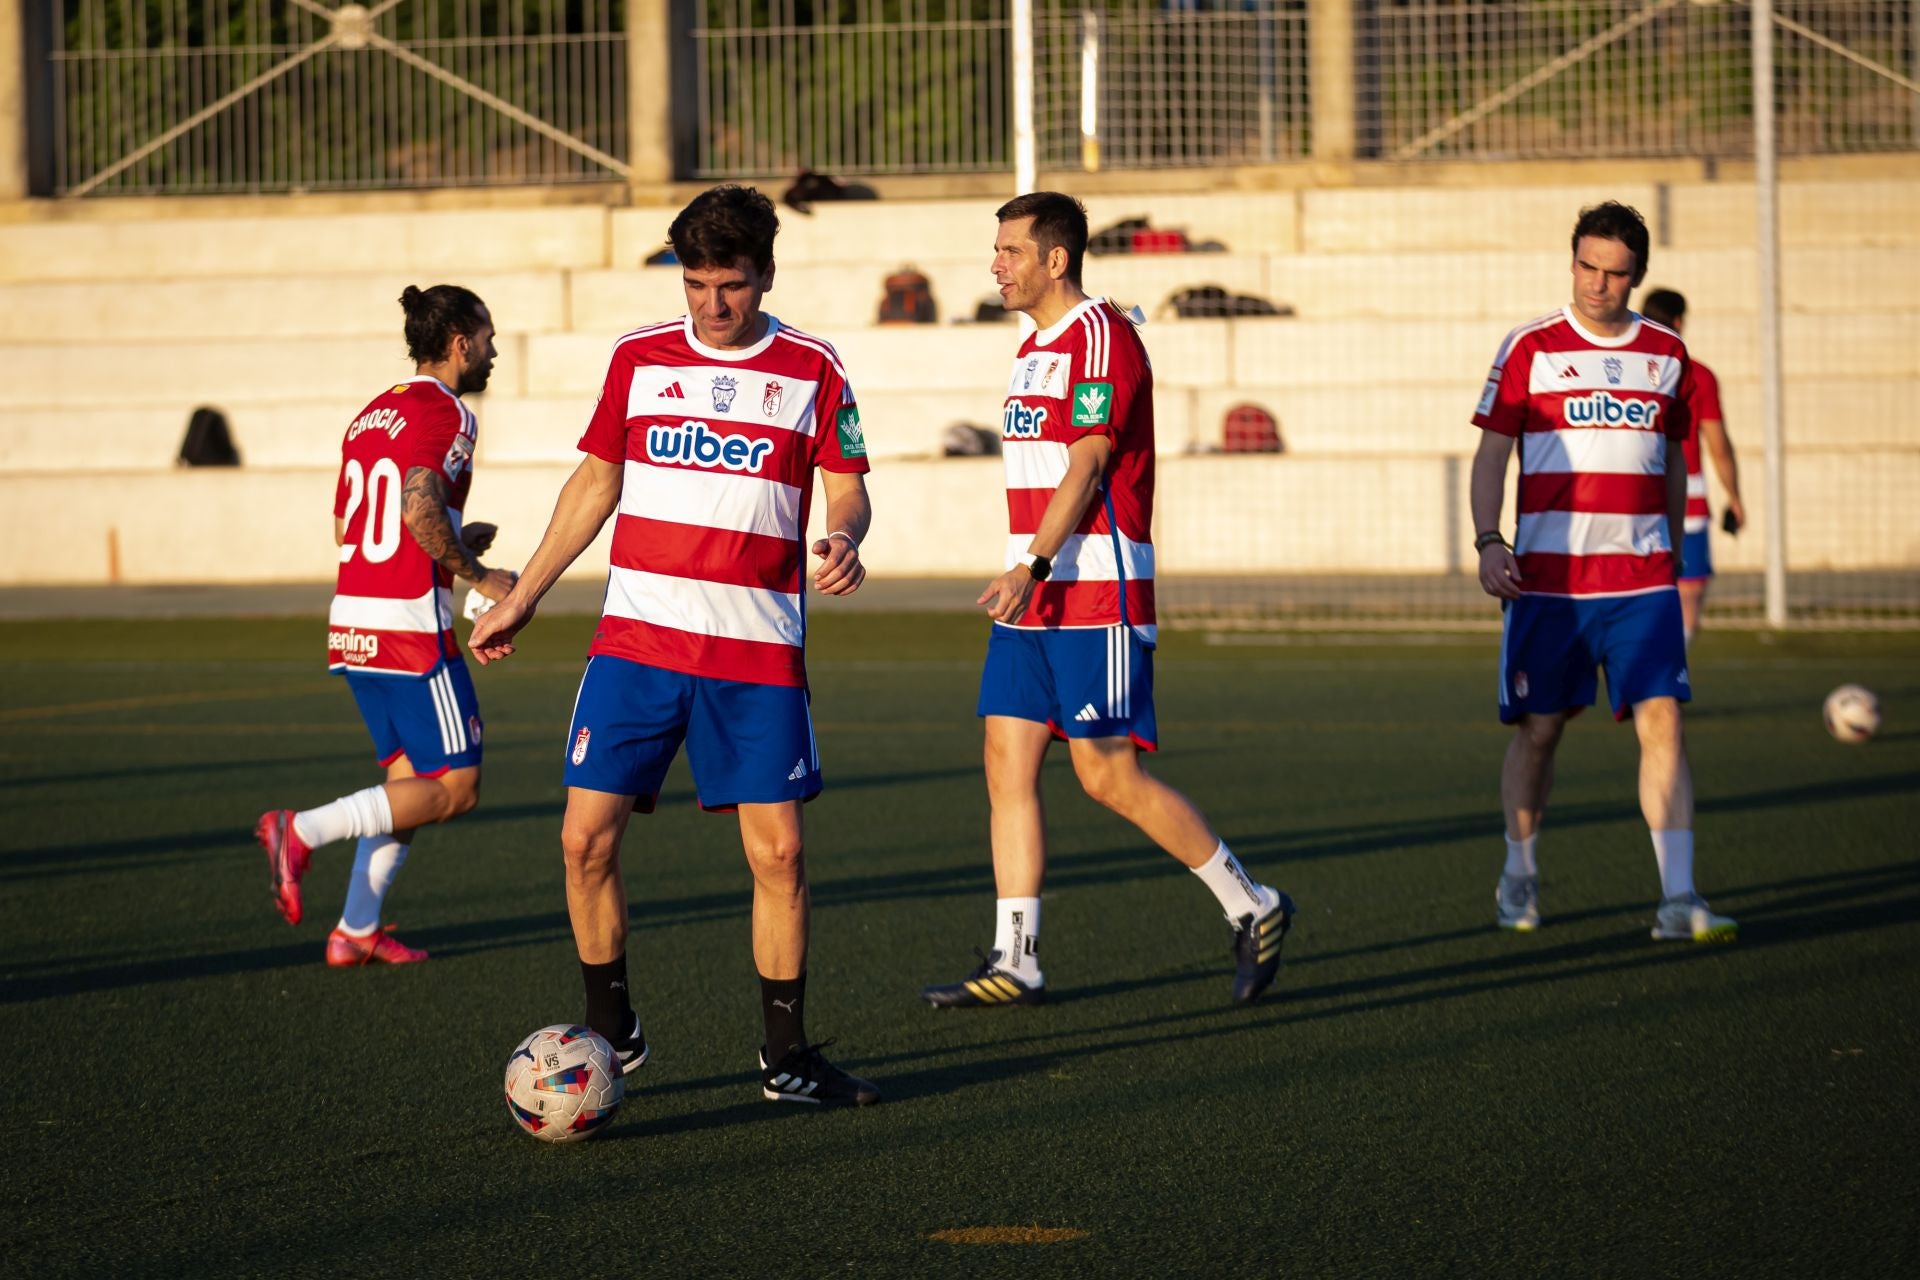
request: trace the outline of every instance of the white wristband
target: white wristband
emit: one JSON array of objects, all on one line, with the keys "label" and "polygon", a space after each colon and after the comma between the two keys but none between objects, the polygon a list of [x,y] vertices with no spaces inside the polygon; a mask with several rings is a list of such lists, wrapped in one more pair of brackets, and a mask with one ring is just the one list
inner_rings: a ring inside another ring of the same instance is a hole
[{"label": "white wristband", "polygon": [[858,544],[851,534],[844,531],[834,531],[826,535],[829,540],[833,538],[844,538],[855,551],[858,552]]}]

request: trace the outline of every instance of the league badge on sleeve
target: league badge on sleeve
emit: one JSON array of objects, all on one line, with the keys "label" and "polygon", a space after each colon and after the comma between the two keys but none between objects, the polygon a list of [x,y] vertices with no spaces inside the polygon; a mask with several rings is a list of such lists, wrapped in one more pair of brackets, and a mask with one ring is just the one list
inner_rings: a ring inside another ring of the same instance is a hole
[{"label": "league badge on sleeve", "polygon": [[847,458],[866,458],[865,444],[857,406],[848,405],[837,410],[836,422],[839,442],[842,455]]},{"label": "league badge on sleeve", "polygon": [[1074,384],[1072,394],[1072,424],[1077,427],[1090,427],[1110,424],[1111,418],[1112,386],[1107,382],[1083,382]]}]

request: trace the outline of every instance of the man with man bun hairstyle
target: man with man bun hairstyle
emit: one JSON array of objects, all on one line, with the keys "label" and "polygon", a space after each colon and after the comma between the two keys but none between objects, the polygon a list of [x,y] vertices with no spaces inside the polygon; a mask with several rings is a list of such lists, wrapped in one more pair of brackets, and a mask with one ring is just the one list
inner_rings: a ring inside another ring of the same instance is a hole
[{"label": "man with man bun hairstyle", "polygon": [[460,286],[440,285],[424,290],[409,285],[400,298],[415,375],[382,391],[353,419],[344,434],[334,513],[339,559],[337,590],[329,612],[329,669],[345,676],[373,740],[386,781],[309,810],[271,809],[257,820],[256,837],[267,853],[275,906],[291,925],[303,919],[301,886],[313,849],[342,839],[358,839],[343,915],[327,940],[326,962],[333,967],[422,961],[428,953],[402,943],[380,924],[381,905],[419,826],[448,821],[475,808],[480,784],[482,723],[474,687],[451,629],[453,578],[465,578],[490,601],[506,597],[517,575],[480,564],[497,529],[462,519],[472,477],[477,421],[460,397],[485,390],[495,353],[493,320],[481,299]]}]

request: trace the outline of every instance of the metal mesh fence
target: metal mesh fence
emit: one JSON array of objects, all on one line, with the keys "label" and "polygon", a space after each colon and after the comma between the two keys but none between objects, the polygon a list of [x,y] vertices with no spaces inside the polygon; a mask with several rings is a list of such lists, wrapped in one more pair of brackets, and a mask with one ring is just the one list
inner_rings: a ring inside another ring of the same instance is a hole
[{"label": "metal mesh fence", "polygon": [[[1394,160],[1466,158],[1511,159],[1608,156],[1751,156],[1751,10],[1738,0],[1581,0],[1572,4],[1522,0],[1366,0],[1358,11],[1356,73],[1361,153]],[[1920,146],[1920,110],[1913,95],[1874,67],[1920,80],[1920,11],[1907,0],[1785,0],[1775,7],[1783,29],[1776,50],[1780,150],[1787,155],[1907,149]]]},{"label": "metal mesh fence", "polygon": [[[851,175],[998,171],[1012,167],[1011,24],[1007,0],[705,0],[693,34],[698,72],[697,176],[752,177],[811,169]],[[1151,168],[1269,162],[1305,154],[1308,116],[1304,0],[1244,0],[1230,5],[1152,0],[1038,0],[1035,13],[1036,127],[1041,163],[1053,168]]]},{"label": "metal mesh fence", "polygon": [[120,194],[249,192],[604,181],[626,153],[624,4],[619,0],[390,0],[334,6],[310,0],[61,0],[52,41],[54,192]]},{"label": "metal mesh fence", "polygon": [[778,175],[811,169],[843,174],[980,171],[1010,168],[1011,112],[1007,4],[1002,0],[703,0],[692,35],[697,69],[697,176],[710,177]]},{"label": "metal mesh fence", "polygon": [[1247,0],[1219,5],[1192,0],[1107,0],[1092,6],[1072,0],[1043,0],[1036,8],[1036,125],[1040,163],[1055,169],[1137,169],[1277,162],[1305,157],[1310,144],[1305,0]]}]

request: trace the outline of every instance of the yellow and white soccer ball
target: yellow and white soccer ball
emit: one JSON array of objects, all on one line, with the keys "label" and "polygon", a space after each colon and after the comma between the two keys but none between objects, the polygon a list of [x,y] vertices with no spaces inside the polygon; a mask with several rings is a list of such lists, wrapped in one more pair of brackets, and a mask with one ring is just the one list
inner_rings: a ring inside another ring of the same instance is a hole
[{"label": "yellow and white soccer ball", "polygon": [[505,1097],[514,1122],[524,1131],[545,1142],[569,1142],[585,1138],[606,1127],[624,1100],[625,1078],[608,1041],[583,1025],[557,1024],[536,1030],[516,1047],[505,1066]]},{"label": "yellow and white soccer ball", "polygon": [[1835,688],[1826,698],[1823,711],[1826,728],[1835,739],[1844,743],[1863,743],[1875,736],[1882,722],[1877,696],[1861,685],[1850,683]]}]

